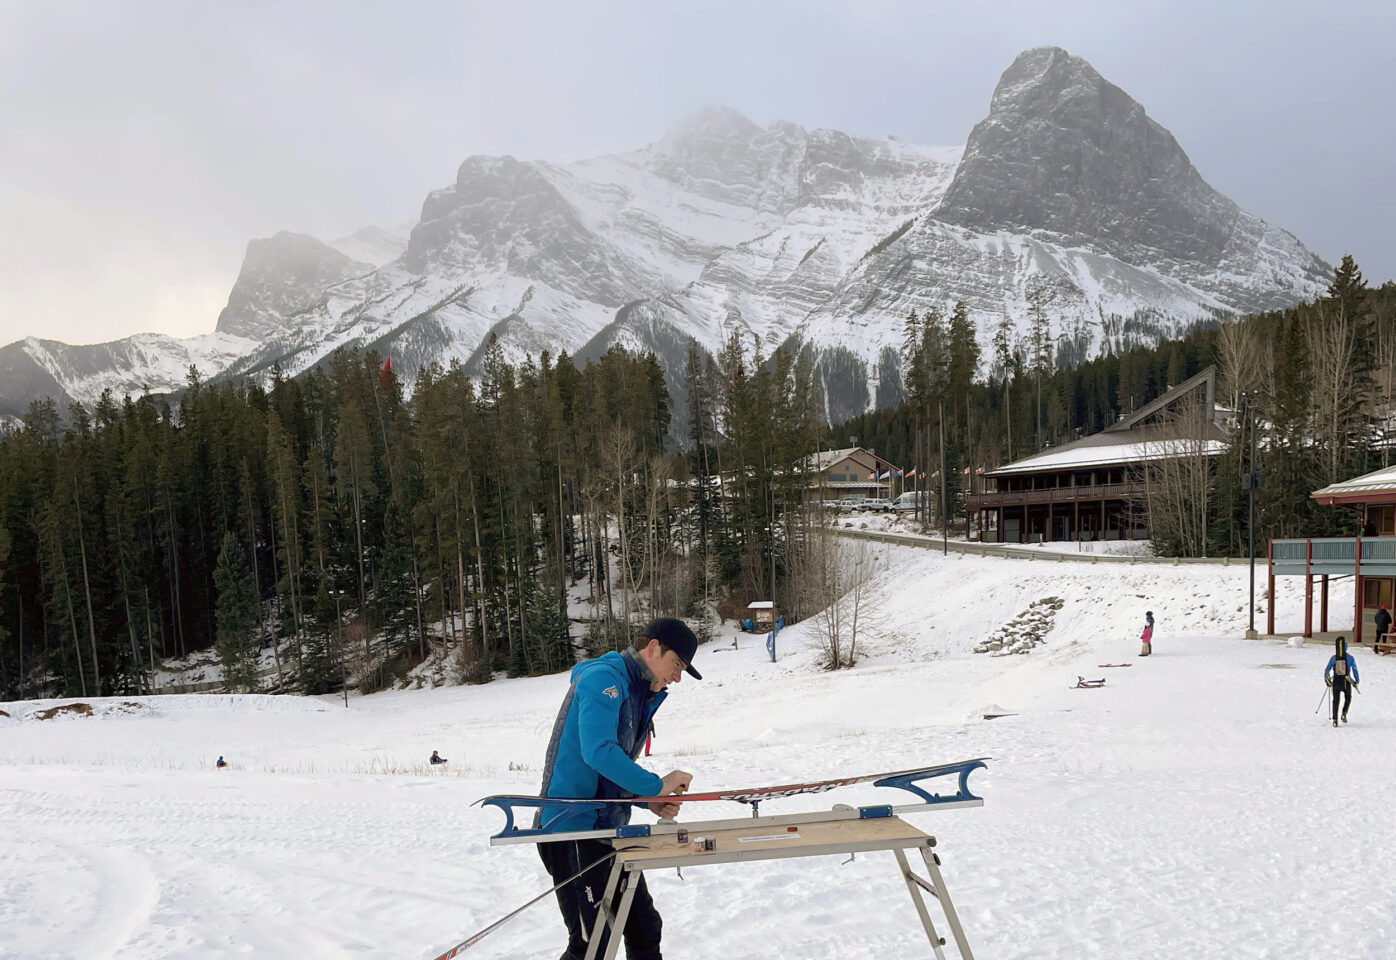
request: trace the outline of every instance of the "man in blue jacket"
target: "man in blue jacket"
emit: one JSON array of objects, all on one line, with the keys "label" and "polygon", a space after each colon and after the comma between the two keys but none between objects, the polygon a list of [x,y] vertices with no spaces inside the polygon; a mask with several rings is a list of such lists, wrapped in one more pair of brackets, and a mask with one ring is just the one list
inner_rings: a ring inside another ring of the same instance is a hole
[{"label": "man in blue jacket", "polygon": [[1352,689],[1359,681],[1356,663],[1352,656],[1347,650],[1345,637],[1339,635],[1335,642],[1335,654],[1331,656],[1325,670],[1325,679],[1332,692],[1332,725],[1336,728],[1339,724],[1339,696],[1345,697],[1341,713],[1341,721],[1347,723],[1347,713],[1352,697]]},{"label": "man in blue jacket", "polygon": [[[702,679],[692,664],[698,640],[688,626],[676,618],[660,618],[649,623],[629,648],[577,664],[571,673],[572,684],[560,708],[546,755],[541,796],[589,799],[674,795],[688,788],[691,774],[677,769],[661,778],[634,762],[657,710],[667,696],[667,686],[680,682],[683,673]],[[595,838],[538,844],[539,853],[555,884],[581,873],[576,880],[558,888],[556,895],[568,932],[568,947],[561,960],[583,960],[610,871],[611,846]],[[661,919],[651,902],[642,873],[631,882],[638,884],[623,932],[628,960],[660,960]],[[619,826],[629,821],[631,804],[607,804],[598,808],[545,806],[540,810],[539,826],[550,832],[584,831]],[[648,805],[660,817],[673,817],[680,805],[676,802]],[[604,955],[604,935],[595,956]]]}]

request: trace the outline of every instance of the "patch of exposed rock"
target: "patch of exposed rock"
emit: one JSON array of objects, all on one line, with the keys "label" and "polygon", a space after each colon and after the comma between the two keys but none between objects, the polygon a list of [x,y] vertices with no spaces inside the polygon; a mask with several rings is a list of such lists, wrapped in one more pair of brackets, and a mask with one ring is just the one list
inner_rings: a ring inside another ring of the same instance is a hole
[{"label": "patch of exposed rock", "polygon": [[1027,654],[1036,646],[1046,642],[1046,637],[1053,627],[1055,614],[1064,604],[1064,600],[1058,597],[1047,597],[1036,601],[988,638],[974,647],[974,653],[988,653],[994,656],[1003,656],[1013,654]]}]

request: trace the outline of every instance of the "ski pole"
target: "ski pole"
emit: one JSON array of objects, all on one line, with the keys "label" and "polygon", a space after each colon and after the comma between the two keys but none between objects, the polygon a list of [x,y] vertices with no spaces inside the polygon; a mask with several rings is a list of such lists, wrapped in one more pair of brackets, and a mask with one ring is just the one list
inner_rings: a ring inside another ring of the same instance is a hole
[{"label": "ski pole", "polygon": [[539,901],[582,876],[589,871],[614,857],[618,851],[614,850],[555,885],[436,957],[435,960],[451,960]]},{"label": "ski pole", "polygon": [[1326,702],[1331,691],[1331,688],[1326,688],[1325,692],[1314,712],[1315,716],[1319,710]]}]

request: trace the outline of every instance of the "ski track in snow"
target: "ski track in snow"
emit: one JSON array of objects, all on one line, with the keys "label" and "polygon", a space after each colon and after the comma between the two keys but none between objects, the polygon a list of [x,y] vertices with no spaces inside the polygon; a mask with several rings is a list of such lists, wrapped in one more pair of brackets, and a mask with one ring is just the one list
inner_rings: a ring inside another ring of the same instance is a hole
[{"label": "ski track in snow", "polygon": [[[1389,957],[1396,912],[1385,895],[1396,831],[1382,815],[1396,770],[1396,661],[1357,650],[1362,681],[1347,727],[1335,731],[1316,708],[1329,647],[1244,641],[1245,567],[1111,567],[950,556],[894,547],[878,553],[861,663],[837,675],[817,671],[808,622],[781,632],[778,664],[768,663],[761,637],[724,632],[698,655],[706,680],[681,682],[660,714],[650,769],[694,771],[694,789],[747,787],[990,756],[989,766],[970,778],[985,807],[907,815],[938,838],[943,875],[978,958],[1271,958],[1285,956]],[[350,698],[182,697],[142,698],[143,711],[95,700],[96,716],[24,719],[36,704],[7,704],[0,725],[0,958],[430,957],[546,889],[549,883],[532,846],[488,846],[500,816],[470,804],[488,793],[533,792],[564,676]],[[701,867],[647,878],[665,921],[665,955],[696,960],[882,960],[931,956],[890,853]],[[469,952],[480,960],[550,960],[561,951],[561,921],[546,900]],[[969,655],[969,647],[1038,598],[1065,599],[1045,645],[1024,656]],[[827,809],[833,803],[898,802],[887,789],[865,786],[769,803],[767,814]],[[1154,657],[1134,658],[1145,607],[1159,618]],[[1293,584],[1282,584],[1280,624],[1293,630],[1303,617]],[[715,804],[685,810],[688,819],[747,815],[747,808]],[[1101,690],[1070,690],[1078,675],[1108,679]],[[433,748],[452,761],[444,771],[421,766]],[[1351,596],[1336,584],[1330,609],[1351,610]],[[989,703],[1014,715],[983,721]],[[234,765],[223,772],[209,767],[220,752]],[[939,934],[949,927],[931,903]]]}]

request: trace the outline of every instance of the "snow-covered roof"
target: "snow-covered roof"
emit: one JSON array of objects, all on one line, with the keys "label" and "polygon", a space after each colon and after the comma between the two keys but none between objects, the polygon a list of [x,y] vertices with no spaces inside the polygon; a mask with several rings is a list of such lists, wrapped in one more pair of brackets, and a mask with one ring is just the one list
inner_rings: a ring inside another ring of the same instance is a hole
[{"label": "snow-covered roof", "polygon": [[754,601],[748,604],[748,609],[773,609],[774,605],[773,601],[766,600],[768,601]]},{"label": "snow-covered roof", "polygon": [[821,472],[858,453],[862,453],[876,465],[883,465],[890,469],[896,469],[896,465],[879,456],[875,452],[862,447],[852,447],[835,450],[821,450],[808,457],[809,469],[815,472]]},{"label": "snow-covered roof", "polygon": [[820,450],[813,457],[814,470],[822,470],[844,459],[863,448],[859,447],[852,447],[835,450]]},{"label": "snow-covered roof", "polygon": [[[1131,415],[1095,434],[985,472],[987,478],[1132,464],[1201,454],[1207,456],[1219,455],[1226,446],[1227,432],[1217,423],[1213,398],[1215,367],[1208,368],[1152,401]],[[1204,411],[1200,425],[1168,420],[1170,407],[1191,393],[1201,395]],[[1196,431],[1200,437],[1185,436]]]},{"label": "snow-covered roof", "polygon": [[986,476],[995,477],[1060,470],[1120,465],[1201,454],[1207,456],[1220,455],[1225,448],[1225,442],[1216,439],[1202,441],[1171,439],[1154,439],[1149,440],[1103,445],[1072,444],[986,472]]},{"label": "snow-covered roof", "polygon": [[1396,464],[1346,481],[1329,485],[1312,493],[1310,497],[1323,503],[1328,503],[1359,500],[1364,497],[1382,494],[1389,494],[1396,498]]}]

